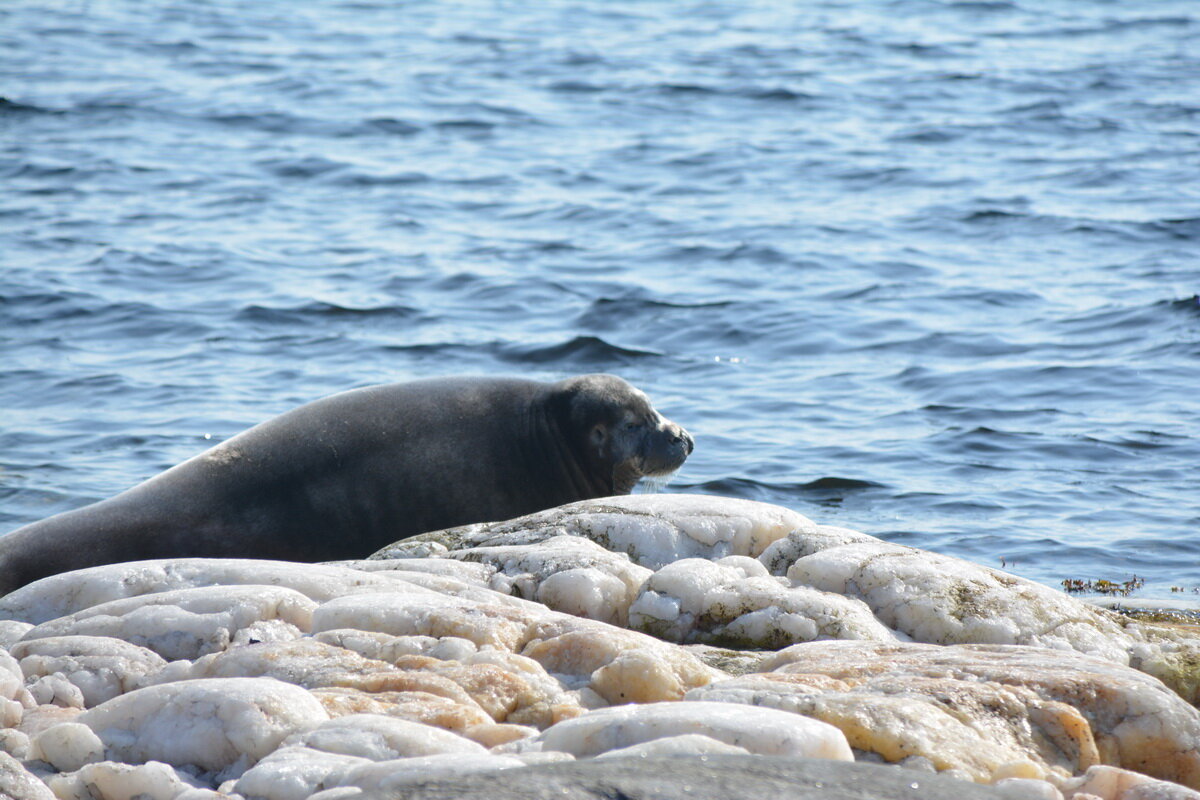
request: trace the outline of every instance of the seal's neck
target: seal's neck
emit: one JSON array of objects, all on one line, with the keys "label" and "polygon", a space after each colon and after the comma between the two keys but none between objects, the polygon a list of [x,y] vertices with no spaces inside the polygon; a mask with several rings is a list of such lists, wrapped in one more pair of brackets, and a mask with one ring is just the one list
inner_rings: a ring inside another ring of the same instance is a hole
[{"label": "seal's neck", "polygon": [[559,415],[548,409],[544,403],[534,403],[531,410],[530,431],[526,440],[534,444],[535,452],[529,455],[557,468],[560,477],[553,491],[564,499],[558,499],[555,505],[628,492],[617,487],[611,468],[600,467],[595,458],[589,458],[589,454],[580,450],[580,437],[565,424]]}]

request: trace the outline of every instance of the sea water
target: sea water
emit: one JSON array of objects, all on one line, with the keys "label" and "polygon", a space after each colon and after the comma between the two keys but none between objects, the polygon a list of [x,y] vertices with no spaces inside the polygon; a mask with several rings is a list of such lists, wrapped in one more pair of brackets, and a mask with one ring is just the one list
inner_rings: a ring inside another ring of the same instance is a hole
[{"label": "sea water", "polygon": [[0,532],[118,492],[260,421],[322,395],[367,384],[458,373],[509,374],[548,380],[597,370],[623,375],[696,436],[696,452],[668,488],[778,502],[818,520],[1005,568],[1054,586],[1066,578],[1146,581],[1135,599],[1200,601],[1200,437],[1200,6],[1172,0],[816,0],[797,2],[506,2],[9,0],[0,6]]}]

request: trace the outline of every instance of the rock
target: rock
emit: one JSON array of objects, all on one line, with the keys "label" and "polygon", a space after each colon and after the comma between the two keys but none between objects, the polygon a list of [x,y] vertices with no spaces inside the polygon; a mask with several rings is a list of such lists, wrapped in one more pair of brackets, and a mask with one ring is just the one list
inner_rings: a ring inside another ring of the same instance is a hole
[{"label": "rock", "polygon": [[189,668],[186,678],[270,677],[310,689],[325,687],[346,687],[371,692],[423,691],[443,696],[460,703],[472,704],[471,696],[450,680],[424,671],[404,670],[384,662],[367,659],[351,651],[309,639],[295,641],[254,644],[200,658]]},{"label": "rock", "polygon": [[335,688],[313,689],[312,694],[332,718],[354,714],[379,714],[396,717],[434,726],[458,733],[463,733],[476,727],[494,724],[493,720],[473,701],[462,702],[421,690],[368,693],[357,689]]},{"label": "rock", "polygon": [[31,740],[30,758],[46,761],[60,771],[67,772],[77,770],[87,764],[101,761],[104,756],[104,746],[102,741],[88,726],[75,722],[67,722],[47,728]]},{"label": "rock", "polygon": [[457,597],[433,597],[381,593],[340,598],[321,605],[313,614],[314,633],[352,627],[395,636],[459,637],[473,642],[477,647],[516,652],[537,662],[571,688],[588,686],[610,702],[637,702],[680,698],[687,689],[709,682],[716,673],[688,654],[645,635],[551,611],[528,602],[518,606],[476,602]]},{"label": "rock", "polygon": [[596,759],[619,758],[643,758],[654,756],[675,755],[673,756],[721,754],[750,754],[746,748],[726,743],[706,735],[694,733],[658,738],[621,748],[608,750],[595,756]]},{"label": "rock", "polygon": [[33,625],[29,623],[12,620],[0,620],[0,650],[7,650],[27,632]]},{"label": "rock", "polygon": [[56,796],[61,800],[65,798],[83,800],[173,800],[186,791],[197,789],[196,783],[173,769],[170,765],[154,761],[138,766],[110,761],[86,765],[73,774],[58,775],[50,779],[49,784]]},{"label": "rock", "polygon": [[32,739],[48,728],[67,722],[74,722],[83,712],[82,708],[55,706],[57,705],[39,705],[24,710],[17,730]]},{"label": "rock", "polygon": [[997,800],[1006,796],[991,787],[981,786],[937,775],[924,775],[894,768],[829,760],[716,754],[698,758],[667,756],[597,760],[549,764],[474,776],[435,778],[404,786],[353,795],[328,793],[313,796],[313,800],[335,800],[356,797],[374,800],[593,800],[599,797],[619,797],[631,800],[696,800],[700,798],[721,798],[725,800],[760,800],[764,798],[788,798],[794,800]]},{"label": "rock", "polygon": [[588,538],[610,552],[626,553],[634,563],[654,570],[682,558],[697,557],[713,560],[732,555],[756,557],[772,543],[794,530],[817,528],[810,520],[788,509],[759,502],[699,495],[659,494],[612,497],[578,502],[507,521],[470,525],[421,535],[393,544],[372,555],[372,559],[402,558],[411,553],[429,555],[431,542],[453,552],[474,548],[537,544],[562,535]]},{"label": "rock", "polygon": [[509,669],[505,659],[518,660],[520,656],[488,650],[471,657],[467,663],[426,661],[422,664],[419,656],[403,659],[400,663],[418,668],[424,675],[429,673],[447,678],[462,687],[496,722],[545,727],[563,719],[572,718],[585,712],[577,699],[563,691],[562,687],[531,659],[522,659],[537,668],[519,672]]},{"label": "rock", "polygon": [[0,730],[0,751],[8,754],[20,760],[28,759],[31,743],[29,736],[15,728],[3,726]]},{"label": "rock", "polygon": [[919,642],[942,644],[980,643],[1034,645],[1094,654],[1125,665],[1132,641],[1114,614],[1085,604],[1058,591],[1009,574],[960,559],[875,540],[829,547],[799,559],[788,568],[787,577],[795,583],[863,600],[883,624]]},{"label": "rock", "polygon": [[535,627],[534,637],[521,653],[538,662],[550,673],[572,688],[588,688],[607,704],[639,703],[681,699],[689,689],[705,685],[723,674],[705,665],[689,653],[642,634],[593,623],[587,626],[558,624],[553,621]]},{"label": "rock", "polygon": [[785,580],[769,576],[759,561],[735,555],[714,563],[703,559],[684,559],[665,566],[649,577],[629,611],[629,626],[672,642],[702,643],[731,647],[776,649],[790,644],[818,639],[863,639],[879,641],[896,641],[896,635],[874,617],[867,605],[860,600],[801,586],[789,586]]},{"label": "rock", "polygon": [[317,641],[353,651],[369,659],[393,662],[407,655],[421,655],[442,660],[461,660],[478,651],[474,643],[458,637],[397,636],[371,631],[362,631],[349,628],[335,629],[317,632],[312,638]]},{"label": "rock", "polygon": [[[366,559],[350,561],[332,562],[334,566],[346,567],[357,571],[390,574],[391,577],[403,579],[409,576],[405,573],[425,573],[452,579],[484,588],[490,587],[489,581],[496,574],[496,568],[490,564],[456,560],[451,558],[439,557],[422,558],[409,557],[401,559],[375,560]],[[445,548],[441,548],[438,555],[443,556],[447,555]],[[332,597],[326,597],[321,600],[332,599]]]},{"label": "rock", "polygon": [[402,798],[409,787],[419,786],[435,779],[482,773],[489,774],[505,770],[526,767],[522,761],[514,757],[483,754],[443,754],[370,763],[352,767],[330,778],[336,785],[357,788],[368,796],[385,796],[395,792]]},{"label": "rock", "polygon": [[32,773],[27,770],[17,759],[5,752],[0,752],[0,798],[11,798],[15,800],[58,800],[53,792],[40,780]]},{"label": "rock", "polygon": [[1019,778],[1008,778],[997,781],[993,786],[1009,800],[1064,800],[1062,793],[1053,784],[1039,779]]},{"label": "rock", "polygon": [[632,563],[627,555],[610,551],[587,539],[565,535],[550,538],[533,547],[526,545],[476,547],[448,552],[448,558],[485,564],[492,568],[493,573],[488,582],[489,588],[538,602],[554,610],[620,625],[625,624],[629,607],[643,583],[652,574],[650,570]]},{"label": "rock", "polygon": [[11,654],[20,661],[20,668],[28,680],[58,673],[80,689],[85,707],[91,707],[138,687],[145,680],[161,671],[168,662],[149,649],[111,637],[79,636],[60,636],[17,642],[11,647]]},{"label": "rock", "polygon": [[853,747],[877,753],[890,762],[916,754],[931,759],[939,769],[959,768],[977,780],[993,780],[1006,763],[1029,759],[1047,774],[1056,767],[1075,774],[1099,763],[1109,763],[1191,786],[1200,785],[1200,712],[1149,675],[1099,659],[1068,651],[1026,647],[977,645],[948,647],[910,643],[882,644],[838,641],[796,645],[781,651],[762,665],[773,674],[746,675],[689,692],[688,699],[721,700],[782,708],[824,719],[844,730]]},{"label": "rock", "polygon": [[166,660],[195,659],[204,654],[225,650],[232,644],[296,638],[309,628],[315,604],[305,596],[291,589],[272,586],[241,585],[237,586],[215,586],[177,590],[110,601],[37,625],[24,635],[22,642],[61,636],[96,636],[117,638],[153,651]]},{"label": "rock", "polygon": [[[126,800],[125,791],[179,800],[417,797],[438,787],[470,788],[465,773],[477,768],[492,800],[533,778],[575,797],[588,790],[697,794],[690,782],[715,760],[745,780],[702,780],[731,797],[771,795],[771,781],[788,772],[800,797],[828,779],[842,796],[933,797],[948,779],[957,795],[1054,800],[1188,798],[1200,777],[1200,714],[1152,675],[1189,697],[1200,691],[1200,643],[1192,629],[1132,621],[1006,574],[825,525],[768,504],[676,495],[605,499],[552,510],[517,520],[437,532],[389,549],[397,558],[323,565],[191,559],[99,567],[33,584],[0,601],[0,645],[0,656],[0,751],[31,759],[24,773],[53,783],[61,800]],[[826,759],[812,781],[762,753],[807,753],[895,764],[881,772]],[[638,769],[647,762],[684,784],[676,787]],[[995,782],[990,794],[957,780]]]},{"label": "rock", "polygon": [[339,753],[332,753],[301,746],[285,746],[276,750],[249,769],[236,781],[235,791],[244,796],[264,800],[302,800],[330,786],[340,785],[335,782],[338,776],[356,767],[373,763],[370,759]]},{"label": "rock", "polygon": [[70,682],[60,673],[53,674],[40,677],[30,682],[26,686],[27,691],[38,705],[55,705],[66,707],[83,709],[84,705],[84,698],[80,689]]},{"label": "rock", "polygon": [[142,763],[153,760],[179,766],[190,765],[212,772],[253,764],[274,750],[287,736],[327,721],[328,715],[314,697],[301,688],[269,678],[230,678],[185,681],[139,689],[108,701],[80,715],[77,721],[91,728],[104,743],[110,757],[130,763]]},{"label": "rock", "polygon": [[488,645],[512,652],[524,643],[527,628],[540,614],[501,603],[487,604],[452,596],[382,593],[338,598],[325,603],[314,612],[313,633],[344,628],[383,633],[394,636],[458,637],[471,641],[478,647]]},{"label": "rock", "polygon": [[1157,780],[1135,772],[1110,766],[1098,765],[1092,767],[1082,776],[1059,781],[1059,786],[1066,797],[1071,798],[1080,795],[1091,795],[1107,800],[1200,800],[1200,793],[1167,781]]},{"label": "rock", "polygon": [[803,756],[848,761],[853,761],[853,756],[844,736],[835,727],[807,717],[766,708],[737,708],[718,703],[682,701],[620,706],[596,710],[581,718],[562,722],[548,729],[534,739],[518,743],[518,748],[564,751],[578,757],[586,757],[663,738],[689,734],[699,734],[759,755]]},{"label": "rock", "polygon": [[0,620],[16,620],[37,624],[119,599],[199,587],[248,585],[285,587],[298,592],[318,603],[337,597],[360,592],[404,590],[405,586],[390,574],[374,575],[340,566],[245,559],[177,558],[104,565],[51,576],[32,583],[0,598]]},{"label": "rock", "polygon": [[479,754],[486,752],[486,748],[462,736],[428,725],[388,716],[373,714],[357,714],[335,718],[321,724],[311,730],[294,734],[284,741],[284,746],[300,746],[325,752],[379,761],[410,757],[452,753]]}]

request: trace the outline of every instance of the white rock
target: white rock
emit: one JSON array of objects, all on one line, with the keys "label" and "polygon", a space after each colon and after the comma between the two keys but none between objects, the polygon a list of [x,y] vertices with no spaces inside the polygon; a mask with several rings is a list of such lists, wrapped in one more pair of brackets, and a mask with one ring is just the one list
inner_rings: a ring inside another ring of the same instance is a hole
[{"label": "white rock", "polygon": [[491,645],[510,651],[524,643],[528,624],[542,614],[552,613],[534,606],[530,611],[519,610],[505,604],[487,605],[467,599],[431,594],[380,593],[339,598],[324,603],[313,613],[312,628],[314,633],[336,629],[349,628],[398,636],[464,637],[478,646]]},{"label": "white rock", "polygon": [[25,768],[17,759],[5,752],[0,752],[0,797],[16,800],[57,800],[55,794],[40,780]]},{"label": "white rock", "polygon": [[285,746],[301,746],[325,752],[363,758],[375,761],[449,753],[479,754],[487,751],[483,746],[463,737],[442,729],[394,717],[372,714],[357,714],[332,719],[307,732],[294,734],[284,741]]},{"label": "white rock", "polygon": [[384,662],[367,659],[353,652],[311,639],[301,639],[296,641],[255,644],[209,655],[196,660],[184,675],[172,676],[178,679],[258,677],[270,677],[310,689],[333,686],[360,689],[371,692],[420,690],[441,694],[460,701],[470,702],[465,693],[449,681],[436,679],[419,671],[404,670]]},{"label": "white rock", "polygon": [[331,776],[340,776],[356,767],[372,763],[369,759],[342,754],[331,753],[300,746],[285,746],[276,750],[244,773],[235,784],[236,792],[247,797],[266,800],[304,800],[315,793],[328,787]]},{"label": "white rock", "polygon": [[759,755],[799,756],[852,761],[853,755],[844,735],[836,727],[802,716],[766,708],[734,707],[719,703],[683,701],[610,707],[593,711],[583,717],[558,723],[546,730],[534,741],[544,750],[561,750],[580,758],[663,738],[687,734],[700,734]]},{"label": "white rock", "polygon": [[[431,675],[426,679],[448,685],[465,698],[465,702],[426,690],[367,692],[361,690],[336,687],[316,689],[312,692],[331,717],[368,713],[392,716],[434,726],[465,735],[479,726],[494,726],[494,720],[457,685],[443,677]],[[428,685],[429,689],[441,690],[439,686]]]},{"label": "white rock", "polygon": [[329,717],[318,701],[304,689],[269,678],[230,678],[187,681],[148,687],[115,698],[80,715],[76,720],[96,732],[113,758],[136,763],[157,759],[175,765],[194,765],[207,771],[221,771],[237,763],[252,764],[271,752],[289,735],[325,722]]},{"label": "white rock", "polygon": [[474,773],[498,771],[526,766],[523,762],[511,756],[501,756],[485,753],[472,755],[464,754],[445,754],[385,761],[358,766],[349,769],[334,778],[340,785],[357,787],[369,796],[388,796],[405,786],[442,778],[451,778]]},{"label": "white rock", "polygon": [[317,641],[350,650],[370,659],[393,662],[405,656],[418,655],[444,660],[463,660],[479,650],[472,641],[456,637],[437,638],[429,636],[394,636],[383,633],[345,628],[319,631],[312,638]]},{"label": "white rock", "polygon": [[746,754],[750,754],[746,748],[725,743],[704,734],[684,734],[655,739],[627,747],[606,751],[595,756],[596,759],[622,758],[641,758],[660,755]]},{"label": "white rock", "polygon": [[516,759],[527,766],[531,766],[543,764],[571,762],[576,760],[571,754],[559,751],[534,751],[530,751],[510,753],[506,752],[492,751],[498,755],[505,755]]},{"label": "white rock", "polygon": [[860,600],[801,586],[789,586],[781,579],[768,576],[759,562],[746,558],[731,557],[716,563],[701,559],[684,559],[663,567],[649,578],[630,610],[630,626],[669,641],[706,643],[746,649],[775,649],[789,644],[820,639],[861,639],[893,642],[897,636],[873,616],[870,609]]},{"label": "white rock", "polygon": [[389,546],[371,557],[387,559],[412,552],[424,542],[435,542],[452,551],[467,548],[535,544],[561,535],[578,536],[592,540],[608,550],[627,553],[635,564],[654,569],[683,558],[695,557],[717,559],[730,555],[759,556],[767,546],[795,529],[816,528],[810,520],[786,508],[753,501],[697,495],[675,494],[617,496],[579,502],[503,522],[476,524],[423,535]]},{"label": "white rock", "polygon": [[56,776],[50,779],[49,785],[58,797],[85,800],[173,800],[184,792],[197,788],[194,782],[175,770],[169,765],[154,761],[141,765],[134,765],[112,762],[101,762],[84,766],[74,773]]},{"label": "white rock", "polygon": [[[589,620],[576,619],[563,615],[563,619],[550,619],[531,626],[528,645],[520,653],[538,662],[545,670],[572,690],[588,689],[606,704],[641,703],[680,699],[690,689],[705,685],[727,675],[705,665],[683,648],[673,646],[641,633],[619,629]],[[581,705],[594,705],[581,696]]]},{"label": "white rock", "polygon": [[1060,781],[1059,787],[1067,798],[1083,795],[1093,795],[1104,800],[1200,800],[1200,793],[1176,783],[1152,778],[1140,773],[1107,765],[1097,765],[1092,767],[1083,775]]},{"label": "white rock", "polygon": [[173,797],[172,800],[244,800],[241,795],[233,795],[202,787],[192,787],[184,789]]},{"label": "white rock", "polygon": [[0,649],[0,699],[7,700],[15,700],[20,697],[24,686],[24,675],[18,661],[6,651]]},{"label": "white rock", "polygon": [[612,552],[589,540],[576,536],[555,536],[537,544],[476,547],[450,552],[449,558],[489,565],[493,572],[488,584],[495,591],[537,601],[553,609],[616,624],[624,624],[627,610],[641,585],[650,575],[650,570],[632,563],[626,554]]},{"label": "white rock", "polygon": [[820,525],[809,521],[808,525],[798,527],[789,532],[787,536],[776,540],[764,550],[758,559],[770,574],[780,576],[786,575],[788,569],[798,559],[829,548],[855,543],[864,543],[880,542],[876,538],[864,533],[844,528]]},{"label": "white rock", "polygon": [[356,787],[345,786],[328,789],[309,796],[309,800],[358,800],[366,797],[365,793],[360,788]]},{"label": "white rock", "polygon": [[1063,800],[1063,794],[1053,785],[1044,780],[1023,778],[1008,778],[996,782],[993,786],[1007,800]]},{"label": "white rock", "polygon": [[29,630],[33,625],[29,623],[12,620],[0,620],[0,650],[7,650]]},{"label": "white rock", "polygon": [[[475,563],[440,557],[413,557],[384,560],[360,560],[337,562],[332,564],[365,572],[376,573],[403,580],[412,577],[406,573],[423,573],[452,579],[481,587],[489,587],[489,582],[496,571],[495,567],[486,563]],[[445,555],[445,548],[441,548],[439,555]],[[320,600],[333,599],[327,597]]]},{"label": "white rock", "polygon": [[223,651],[231,645],[257,640],[268,641],[294,639],[309,629],[315,603],[299,592],[276,586],[238,585],[175,590],[106,602],[38,625],[26,633],[22,641],[62,636],[101,636],[117,638],[149,649],[168,660],[196,658],[207,653]]},{"label": "white rock", "polygon": [[6,753],[20,760],[28,759],[31,744],[29,736],[16,728],[8,727],[0,727],[0,752]]},{"label": "white rock", "polygon": [[[725,693],[738,687],[748,689],[769,676],[745,676],[694,691],[689,697],[769,704],[828,719],[844,718],[856,748],[874,749],[893,761],[888,748],[905,748],[904,755],[925,754],[944,768],[955,766],[968,770],[976,780],[989,780],[990,772],[1022,758],[1050,767],[1061,766],[1075,773],[1105,760],[1162,779],[1200,787],[1200,712],[1156,679],[1131,668],[1069,650],[990,645],[941,646],[920,644],[831,641],[791,646],[767,659],[762,668],[784,674],[773,690],[738,695]],[[945,708],[947,697],[954,698],[955,711],[930,716],[906,704],[923,702],[927,712]],[[786,692],[788,678],[800,683]]]},{"label": "white rock", "polygon": [[360,592],[403,590],[390,574],[376,575],[340,566],[248,559],[177,558],[131,562],[99,566],[50,576],[23,587],[0,599],[0,619],[17,620],[37,624],[115,600],[181,589],[223,585],[245,585],[286,587],[301,593],[318,603],[332,598]]},{"label": "white rock", "polygon": [[101,761],[104,756],[104,746],[100,739],[88,726],[75,722],[69,722],[53,726],[43,731],[31,740],[31,757],[47,762],[62,772],[75,771],[87,764]]},{"label": "white rock", "polygon": [[82,709],[49,705],[35,705],[25,709],[20,719],[18,730],[32,739],[48,728],[61,723],[76,721],[77,717],[83,713]]},{"label": "white rock", "polygon": [[153,651],[115,638],[86,636],[62,636],[19,642],[12,646],[11,653],[20,660],[20,666],[27,680],[60,673],[80,690],[86,706],[91,707],[137,687],[145,678],[157,674],[168,663]]},{"label": "white rock", "polygon": [[864,600],[881,622],[919,642],[942,644],[970,643],[993,644],[1021,644],[1074,650],[1097,655],[1120,664],[1127,664],[1133,641],[1111,614],[1032,581],[952,557],[874,540],[826,548],[798,560],[788,569],[788,578],[795,583]]},{"label": "white rock", "polygon": [[60,673],[55,673],[43,676],[27,684],[27,691],[39,705],[55,705],[72,708],[83,708],[85,704],[82,692],[64,676]]}]

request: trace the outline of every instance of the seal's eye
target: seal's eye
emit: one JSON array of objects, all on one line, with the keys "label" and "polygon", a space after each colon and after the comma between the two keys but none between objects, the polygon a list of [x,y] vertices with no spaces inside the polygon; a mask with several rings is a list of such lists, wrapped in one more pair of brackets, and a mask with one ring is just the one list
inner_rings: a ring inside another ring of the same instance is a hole
[{"label": "seal's eye", "polygon": [[640,423],[634,422],[627,422],[624,426],[625,431],[632,431],[638,429],[642,427]]}]

